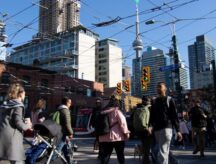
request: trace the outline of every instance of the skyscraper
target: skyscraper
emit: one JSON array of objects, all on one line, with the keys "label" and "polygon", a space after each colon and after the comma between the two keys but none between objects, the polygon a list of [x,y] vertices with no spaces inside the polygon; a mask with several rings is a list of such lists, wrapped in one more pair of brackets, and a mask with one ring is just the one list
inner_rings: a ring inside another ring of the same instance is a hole
[{"label": "skyscraper", "polygon": [[122,76],[123,80],[131,80],[131,67],[127,66],[128,65],[123,64],[122,72]]},{"label": "skyscraper", "polygon": [[132,61],[132,75],[131,80],[132,78],[131,87],[132,91],[131,92],[132,96],[139,97],[143,96],[141,94],[140,84],[141,72],[141,57],[137,57],[139,58],[134,58]]},{"label": "skyscraper", "polygon": [[203,35],[196,37],[196,42],[195,40],[194,44],[188,46],[188,53],[190,72],[190,85],[191,89],[196,89],[196,83],[198,82],[195,77],[196,75],[197,77],[197,73],[205,71],[207,71],[203,68],[210,65],[212,60],[215,59],[214,52],[214,48],[211,42]]},{"label": "skyscraper", "polygon": [[188,80],[188,72],[184,64],[182,62],[181,65],[179,72],[180,70],[180,84],[183,90],[184,89],[188,89],[189,87],[188,83],[189,85]]},{"label": "skyscraper", "polygon": [[167,88],[170,88],[169,77],[169,71],[159,71],[159,68],[162,67],[166,66],[170,64],[170,58],[169,56],[164,54],[162,50],[153,48],[154,47],[149,47],[148,46],[147,51],[144,52],[142,56],[142,67],[146,66],[150,66],[151,77],[150,82],[148,85],[148,87],[147,91],[142,91],[142,94],[149,96],[156,96],[157,94],[156,87],[159,81],[160,82],[165,82],[167,86]]},{"label": "skyscraper", "polygon": [[104,83],[104,87],[108,88],[112,87],[116,87],[117,83],[122,81],[122,49],[118,46],[118,42],[116,40],[110,39],[103,39],[105,40],[101,40],[96,43],[96,81],[103,83]]},{"label": "skyscraper", "polygon": [[41,0],[40,2],[39,21],[39,35],[48,35],[48,36],[56,33],[63,32],[79,25],[80,23],[80,2],[76,0]]}]

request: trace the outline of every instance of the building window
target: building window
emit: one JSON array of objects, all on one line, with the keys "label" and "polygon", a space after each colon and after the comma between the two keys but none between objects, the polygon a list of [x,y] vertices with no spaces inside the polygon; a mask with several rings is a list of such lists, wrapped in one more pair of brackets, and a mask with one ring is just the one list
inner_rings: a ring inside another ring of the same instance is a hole
[{"label": "building window", "polygon": [[48,87],[49,81],[46,79],[42,79],[41,82],[41,86],[44,87]]},{"label": "building window", "polygon": [[84,88],[79,87],[78,89],[77,87],[77,94],[79,94],[86,95],[86,91],[87,92]]},{"label": "building window", "polygon": [[107,81],[108,80],[104,77],[100,77],[102,78],[99,78],[99,82],[101,82],[106,83]]},{"label": "building window", "polygon": [[99,75],[107,75],[107,72],[100,72]]},{"label": "building window", "polygon": [[108,55],[105,54],[99,54],[99,58],[104,58]]},{"label": "building window", "polygon": [[99,52],[104,51],[104,48],[99,48],[98,52],[99,50]]},{"label": "building window", "polygon": [[70,90],[70,88],[69,87],[65,87],[65,92],[69,92]]},{"label": "building window", "polygon": [[10,84],[10,74],[7,72],[5,72],[2,74],[1,83],[6,84]]},{"label": "building window", "polygon": [[86,92],[87,97],[92,97],[92,90],[90,89],[88,89],[86,90],[87,94]]},{"label": "building window", "polygon": [[25,75],[24,77],[23,75],[23,81],[24,79],[23,86],[30,86],[31,84],[30,85],[31,81],[31,78],[30,77]]},{"label": "building window", "polygon": [[100,60],[99,63],[101,64],[102,63],[106,63],[107,61],[107,59],[103,59],[105,60]]},{"label": "building window", "polygon": [[99,70],[106,70],[106,67],[104,66],[99,66]]},{"label": "building window", "polygon": [[99,42],[99,46],[103,46],[107,44],[107,42],[105,41],[101,42]]}]

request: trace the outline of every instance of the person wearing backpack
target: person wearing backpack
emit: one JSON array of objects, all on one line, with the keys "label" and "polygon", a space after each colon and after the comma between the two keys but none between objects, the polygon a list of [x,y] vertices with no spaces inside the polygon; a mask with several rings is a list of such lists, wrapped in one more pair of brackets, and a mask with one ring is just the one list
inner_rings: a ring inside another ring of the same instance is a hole
[{"label": "person wearing backpack", "polygon": [[168,164],[169,160],[169,153],[172,136],[173,127],[175,128],[178,140],[180,141],[182,140],[182,136],[180,132],[179,123],[176,106],[175,107],[175,103],[171,97],[165,95],[167,90],[166,85],[164,82],[160,82],[157,86],[158,97],[155,100],[152,107],[150,116],[150,120],[151,130],[149,131],[154,131],[155,138],[159,148],[159,150],[157,158],[157,162],[160,164]]},{"label": "person wearing backpack", "polygon": [[99,118],[98,118],[102,109],[102,98],[98,97],[97,96],[95,104],[95,108],[93,108],[92,115],[91,119],[90,124],[95,130],[95,134],[96,138],[94,144],[94,151],[97,150],[98,150],[98,159],[102,158],[101,157],[101,153],[100,148],[101,150],[100,146],[101,147],[99,143],[99,136],[97,127],[99,127],[96,125],[101,123],[99,122],[98,121]]},{"label": "person wearing backpack", "polygon": [[[60,142],[57,146],[56,149],[63,152],[66,159],[68,163],[69,164],[71,163],[67,149],[66,144],[68,142],[73,138],[73,130],[71,124],[71,120],[70,109],[72,102],[71,98],[65,97],[62,99],[62,105],[59,106],[56,111],[50,114],[51,116],[50,120],[51,119],[57,123],[61,125],[62,131],[63,136]],[[52,159],[53,160],[55,160],[57,157],[57,155],[54,155]]]},{"label": "person wearing backpack", "polygon": [[134,112],[133,115],[133,125],[136,135],[140,138],[142,145],[142,163],[149,164],[150,162],[149,158],[151,142],[152,137],[149,130],[150,111],[150,107],[151,107],[150,103],[150,99],[145,96],[143,96],[142,99],[142,103],[137,105],[137,107]]},{"label": "person wearing backpack", "polygon": [[108,105],[101,113],[101,115],[105,115],[104,116],[104,121],[101,120],[101,125],[105,125],[104,127],[104,131],[101,130],[100,133],[99,140],[101,148],[101,164],[108,164],[112,153],[113,149],[114,148],[116,152],[119,164],[123,164],[125,163],[124,150],[125,144],[125,140],[128,140],[130,135],[130,131],[128,129],[126,119],[123,114],[120,110],[119,105],[119,100],[112,96]]},{"label": "person wearing backpack", "polygon": [[23,141],[23,131],[25,131],[29,129],[31,129],[31,125],[24,122],[24,104],[23,104],[25,97],[25,91],[23,87],[19,84],[15,83],[17,84],[14,84],[10,85],[7,96],[7,100],[4,104],[0,106],[0,160],[9,160],[11,164],[20,164],[24,163],[25,157]]}]

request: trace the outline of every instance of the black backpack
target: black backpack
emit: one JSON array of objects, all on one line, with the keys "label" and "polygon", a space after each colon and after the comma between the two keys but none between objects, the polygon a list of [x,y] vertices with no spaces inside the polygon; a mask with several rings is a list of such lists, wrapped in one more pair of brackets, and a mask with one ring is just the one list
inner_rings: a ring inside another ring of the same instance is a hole
[{"label": "black backpack", "polygon": [[108,113],[99,113],[97,117],[95,127],[95,131],[98,136],[104,135],[110,132],[111,128],[110,126],[109,115]]}]

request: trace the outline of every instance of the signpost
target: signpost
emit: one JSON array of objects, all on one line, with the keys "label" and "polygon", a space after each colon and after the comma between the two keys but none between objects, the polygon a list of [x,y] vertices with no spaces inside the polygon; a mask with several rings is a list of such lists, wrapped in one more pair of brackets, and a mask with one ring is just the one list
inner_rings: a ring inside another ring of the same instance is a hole
[{"label": "signpost", "polygon": [[163,66],[165,67],[159,67],[159,70],[160,72],[167,71],[175,70],[179,68],[179,65],[175,64],[171,64],[173,65]]}]

